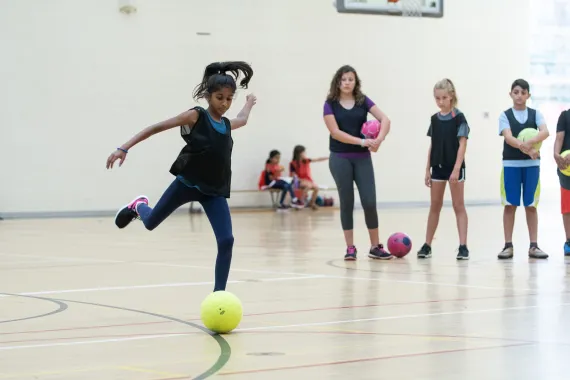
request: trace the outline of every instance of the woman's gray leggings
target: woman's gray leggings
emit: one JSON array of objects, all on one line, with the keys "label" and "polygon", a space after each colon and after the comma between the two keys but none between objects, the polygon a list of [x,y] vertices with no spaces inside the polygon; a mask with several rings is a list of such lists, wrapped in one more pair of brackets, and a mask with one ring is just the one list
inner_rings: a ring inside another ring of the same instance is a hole
[{"label": "woman's gray leggings", "polygon": [[374,229],[378,228],[378,221],[374,172],[371,157],[345,158],[337,153],[331,152],[329,162],[329,167],[337,187],[339,195],[341,220],[342,230],[353,230],[354,188],[353,182],[357,186],[365,216],[365,221],[368,229]]}]

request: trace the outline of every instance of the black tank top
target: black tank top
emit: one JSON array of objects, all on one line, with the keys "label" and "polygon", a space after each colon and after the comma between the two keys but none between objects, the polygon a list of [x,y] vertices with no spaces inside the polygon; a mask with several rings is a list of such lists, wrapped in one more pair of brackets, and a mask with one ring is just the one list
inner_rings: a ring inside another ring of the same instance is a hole
[{"label": "black tank top", "polygon": [[[430,156],[430,166],[441,166],[450,168],[454,168],[457,158],[457,154],[460,146],[458,134],[458,131],[461,125],[467,121],[463,113],[459,113],[449,120],[443,120],[439,119],[438,115],[434,114],[431,119],[431,142],[432,144]],[[461,168],[465,168],[465,160],[461,163]]]},{"label": "black tank top", "polygon": [[181,126],[181,135],[186,144],[180,152],[176,160],[171,166],[170,173],[176,176],[180,175],[189,182],[197,187],[206,194],[230,198],[231,176],[231,158],[233,146],[233,140],[231,136],[231,122],[225,117],[221,118],[226,126],[226,132],[223,134],[215,130],[210,121],[206,110],[201,107],[195,107],[199,115],[197,121],[188,133],[188,126]]},{"label": "black tank top", "polygon": [[[528,113],[527,121],[523,124],[519,123],[515,117],[512,108],[504,111],[509,123],[511,131],[513,137],[517,138],[520,132],[524,129],[529,128],[538,129],[536,122],[536,110],[527,107]],[[504,142],[503,153],[503,160],[531,160],[531,157],[518,149],[511,146]]]}]

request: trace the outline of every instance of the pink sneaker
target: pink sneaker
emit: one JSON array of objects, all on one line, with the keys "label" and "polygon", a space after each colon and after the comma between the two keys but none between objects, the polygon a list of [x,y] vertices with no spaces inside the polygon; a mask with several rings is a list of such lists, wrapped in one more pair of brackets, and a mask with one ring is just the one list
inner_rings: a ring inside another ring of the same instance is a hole
[{"label": "pink sneaker", "polygon": [[347,247],[346,253],[344,257],[344,260],[347,261],[353,261],[357,259],[357,250],[355,246],[354,245],[352,246]]},{"label": "pink sneaker", "polygon": [[143,203],[148,205],[148,197],[141,195],[136,198],[128,204],[120,209],[117,213],[115,217],[115,223],[117,227],[121,229],[124,228],[134,220],[138,218],[138,213],[136,208],[139,203]]}]

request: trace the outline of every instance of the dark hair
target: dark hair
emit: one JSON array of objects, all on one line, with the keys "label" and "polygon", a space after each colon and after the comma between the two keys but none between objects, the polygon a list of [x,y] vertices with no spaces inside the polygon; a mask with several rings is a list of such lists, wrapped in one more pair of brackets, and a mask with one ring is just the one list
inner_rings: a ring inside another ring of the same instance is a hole
[{"label": "dark hair", "polygon": [[[242,61],[232,61],[230,62],[217,62],[209,64],[205,69],[202,82],[196,86],[193,96],[196,100],[203,98],[212,93],[219,90],[224,87],[228,87],[234,91],[237,89],[236,82],[241,71],[244,77],[240,83],[240,87],[246,89],[253,75],[253,71],[250,65]],[[229,71],[233,76],[226,74]]]},{"label": "dark hair", "polygon": [[271,152],[270,150],[269,157],[266,161],[267,164],[269,164],[271,159],[278,155],[280,155],[280,152],[277,150],[272,150]]},{"label": "dark hair", "polygon": [[343,74],[352,72],[355,76],[355,86],[353,91],[353,95],[355,99],[356,104],[360,105],[364,103],[365,99],[365,95],[361,91],[361,82],[359,77],[356,71],[352,66],[348,65],[344,65],[338,69],[332,79],[329,91],[327,98],[327,101],[338,101],[340,97],[340,85]]},{"label": "dark hair", "polygon": [[518,79],[513,82],[511,88],[511,92],[516,86],[520,87],[528,92],[530,92],[530,86],[528,82],[526,80],[522,79]]},{"label": "dark hair", "polygon": [[296,145],[294,148],[293,152],[293,156],[292,160],[296,162],[300,162],[301,160],[301,154],[306,150],[304,146],[300,145]]}]

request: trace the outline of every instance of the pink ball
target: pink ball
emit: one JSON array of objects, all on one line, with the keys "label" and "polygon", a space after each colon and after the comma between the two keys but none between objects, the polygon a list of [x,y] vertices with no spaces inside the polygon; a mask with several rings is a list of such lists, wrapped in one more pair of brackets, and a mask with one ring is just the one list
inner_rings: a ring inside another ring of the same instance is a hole
[{"label": "pink ball", "polygon": [[387,245],[388,251],[394,256],[400,258],[406,256],[410,251],[412,247],[412,243],[410,237],[404,233],[398,232],[391,235],[388,240]]},{"label": "pink ball", "polygon": [[361,132],[364,137],[365,138],[369,139],[373,139],[377,138],[379,133],[381,129],[381,124],[378,120],[374,119],[375,120],[369,120],[367,121],[362,125]]}]

